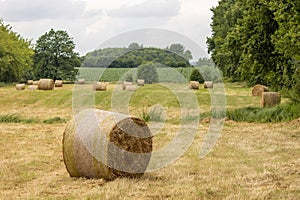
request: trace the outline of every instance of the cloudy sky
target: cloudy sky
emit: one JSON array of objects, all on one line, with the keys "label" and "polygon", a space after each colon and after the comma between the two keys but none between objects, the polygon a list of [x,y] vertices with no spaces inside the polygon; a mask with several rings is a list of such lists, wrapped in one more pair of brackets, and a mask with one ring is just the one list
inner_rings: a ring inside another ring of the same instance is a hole
[{"label": "cloudy sky", "polygon": [[[6,24],[12,25],[14,31],[19,33],[26,38],[35,40],[40,36],[52,28],[56,29],[65,30],[73,37],[76,44],[76,49],[82,56],[89,51],[99,48],[105,43],[117,46],[124,46],[133,42],[143,42],[144,46],[155,46],[163,48],[174,42],[182,42],[176,37],[171,37],[172,33],[179,34],[188,38],[202,48],[202,52],[184,43],[187,48],[190,47],[193,53],[194,58],[208,56],[205,42],[207,37],[211,35],[210,26],[212,14],[209,8],[217,6],[218,0],[115,0],[53,0],[49,1],[45,0],[0,0],[0,16]],[[155,44],[150,42],[146,43],[152,39],[144,40],[139,40],[137,36],[141,34],[144,35],[143,29],[149,30],[149,28],[159,29],[163,36]],[[117,36],[122,35],[131,32],[126,39]],[[106,41],[119,40],[119,42],[115,42],[107,43]]]}]

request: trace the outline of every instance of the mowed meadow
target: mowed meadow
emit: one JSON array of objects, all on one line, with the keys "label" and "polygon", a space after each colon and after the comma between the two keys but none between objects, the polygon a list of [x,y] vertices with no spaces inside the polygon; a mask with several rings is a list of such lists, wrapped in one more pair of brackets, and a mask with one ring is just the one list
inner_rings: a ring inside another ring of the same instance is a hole
[{"label": "mowed meadow", "polygon": [[[0,149],[1,153],[0,166],[0,199],[167,199],[300,199],[300,122],[296,119],[276,123],[238,122],[227,119],[224,124],[223,130],[214,149],[205,158],[199,158],[199,152],[203,141],[209,127],[209,113],[211,109],[211,99],[209,90],[203,89],[193,91],[197,97],[200,109],[200,118],[197,135],[187,152],[181,157],[163,169],[148,173],[139,179],[119,178],[113,181],[107,181],[100,179],[70,178],[64,164],[62,153],[62,140],[66,122],[72,118],[72,93],[74,88],[74,84],[66,84],[61,88],[56,88],[52,91],[17,91],[14,86],[8,85],[0,88]],[[154,149],[157,150],[170,142],[175,134],[180,128],[180,124],[177,120],[180,116],[180,110],[177,98],[169,89],[160,84],[154,84],[141,87],[132,94],[129,104],[129,113],[141,118],[153,106],[158,104],[165,109],[166,122],[160,133],[154,136],[153,141]],[[227,110],[249,107],[260,107],[260,97],[251,97],[251,89],[242,83],[225,83]],[[110,83],[107,91],[95,92],[95,108],[111,111],[111,100],[114,89],[119,90],[122,86],[116,83]],[[283,98],[281,104],[285,104],[290,100]]]}]

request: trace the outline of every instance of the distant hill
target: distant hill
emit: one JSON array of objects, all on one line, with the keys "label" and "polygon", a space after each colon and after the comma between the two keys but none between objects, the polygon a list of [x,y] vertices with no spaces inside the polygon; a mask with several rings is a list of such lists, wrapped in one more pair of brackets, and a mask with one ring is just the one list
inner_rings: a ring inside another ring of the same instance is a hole
[{"label": "distant hill", "polygon": [[190,55],[190,51],[182,51],[181,55],[174,53],[168,49],[161,49],[149,47],[145,48],[136,44],[134,45],[130,44],[128,48],[108,48],[96,50],[91,52],[86,55],[84,61],[83,59],[82,67],[103,68],[135,68],[144,63],[151,62],[157,63],[159,67],[170,67],[174,68],[181,67],[190,67],[189,59]]}]

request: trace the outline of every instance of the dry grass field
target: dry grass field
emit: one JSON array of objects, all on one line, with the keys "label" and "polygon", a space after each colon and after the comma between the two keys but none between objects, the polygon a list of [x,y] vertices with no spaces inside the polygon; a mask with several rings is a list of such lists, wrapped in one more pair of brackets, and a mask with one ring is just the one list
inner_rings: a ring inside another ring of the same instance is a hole
[{"label": "dry grass field", "polygon": [[[56,117],[67,120],[71,119],[72,113],[72,85],[65,85],[64,87],[50,91],[17,91],[11,86],[0,88],[0,115],[17,114],[24,119],[31,119],[31,122],[9,123],[0,123],[0,199],[150,199],[270,199],[300,199],[300,122],[296,121],[280,123],[251,123],[226,121],[221,136],[212,152],[202,159],[199,158],[199,151],[209,124],[204,122],[199,122],[199,131],[188,151],[179,159],[170,165],[160,170],[146,174],[141,178],[137,179],[119,178],[113,181],[98,180],[81,178],[70,178],[65,168],[62,155],[62,136],[65,126],[65,122],[49,124],[43,122]],[[130,110],[136,115],[140,115],[144,105],[152,105],[151,95],[164,106],[168,106],[170,110],[170,117],[176,117],[177,108],[171,97],[166,97],[167,91],[162,92],[160,86],[147,86],[141,90],[138,90],[131,103]],[[226,84],[227,104],[229,108],[259,105],[259,98],[250,96],[251,89],[239,84]],[[164,126],[163,133],[154,138],[154,148],[157,149],[168,142],[172,137],[173,131],[178,129],[180,125],[171,121]],[[109,111],[112,86],[110,86],[109,91],[96,94],[96,107]],[[201,108],[209,110],[209,93],[202,89],[196,92]],[[141,98],[146,99],[146,92],[149,97],[149,102],[143,102]]]}]

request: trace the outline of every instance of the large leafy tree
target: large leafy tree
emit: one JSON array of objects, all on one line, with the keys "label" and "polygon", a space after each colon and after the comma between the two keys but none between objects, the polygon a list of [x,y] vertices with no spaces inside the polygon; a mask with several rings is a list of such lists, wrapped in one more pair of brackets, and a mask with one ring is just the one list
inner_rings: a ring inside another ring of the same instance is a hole
[{"label": "large leafy tree", "polygon": [[17,33],[13,32],[11,26],[5,25],[0,19],[0,82],[9,82],[20,81],[25,73],[32,68],[32,57],[34,53],[31,47],[30,41],[24,39],[19,35]]},{"label": "large leafy tree", "polygon": [[35,68],[35,74],[36,78],[51,78],[55,80],[57,79],[70,80],[75,80],[78,71],[75,67],[80,67],[81,63],[80,61],[79,54],[74,51],[75,47],[73,40],[66,31],[60,30],[56,31],[52,29],[48,32],[47,32],[38,39],[35,48],[35,54],[34,58]]},{"label": "large leafy tree", "polygon": [[212,8],[213,14],[213,23],[211,24],[213,35],[207,40],[209,52],[212,53],[212,58],[217,65],[223,72],[224,76],[233,80],[245,80],[251,85],[258,83],[269,85],[274,89],[288,88],[292,88],[300,77],[297,74],[297,61],[299,64],[299,50],[300,46],[299,41],[299,18],[299,1],[295,0],[275,1],[277,0],[221,0],[216,8]]}]

